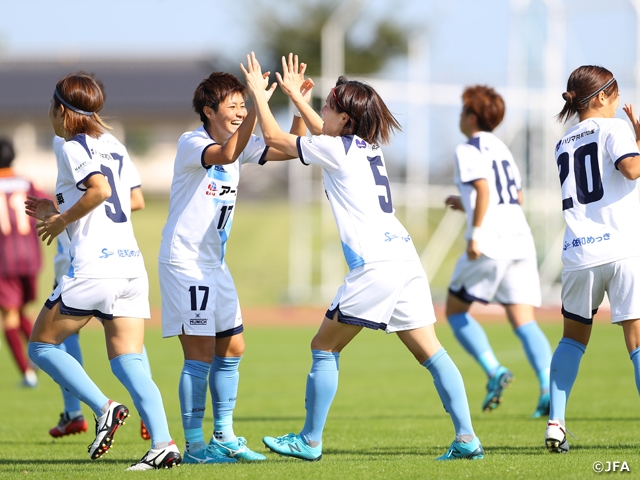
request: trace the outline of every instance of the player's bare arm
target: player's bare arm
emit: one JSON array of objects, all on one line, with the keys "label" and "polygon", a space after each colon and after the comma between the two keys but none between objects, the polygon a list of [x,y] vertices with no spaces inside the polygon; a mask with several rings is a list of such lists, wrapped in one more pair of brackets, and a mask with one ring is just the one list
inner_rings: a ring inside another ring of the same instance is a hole
[{"label": "player's bare arm", "polygon": [[[218,109],[229,115],[238,117],[233,121],[239,125],[237,130],[226,139],[220,138],[225,136],[224,130],[213,132],[209,132],[217,143],[206,149],[203,160],[206,165],[223,165],[235,162],[246,146],[256,126],[256,114],[253,107],[247,113],[243,98],[239,95],[236,97],[229,97],[219,104]],[[277,86],[275,82],[269,87],[269,72],[265,72],[260,79],[266,102],[270,99]],[[205,129],[218,130],[219,126],[214,123],[217,116],[213,108],[205,105],[204,112],[210,122]]]},{"label": "player's bare arm", "polygon": [[[478,179],[472,182],[472,186],[476,191],[476,203],[473,215],[472,227],[475,232],[478,232],[482,225],[482,223],[489,205],[490,192],[488,183],[486,179]],[[477,240],[473,231],[472,236],[469,240],[467,246],[467,252],[469,260],[475,260],[479,258],[482,252],[479,249]]]},{"label": "player's bare arm", "polygon": [[276,77],[281,89],[291,100],[300,113],[309,131],[314,135],[318,135],[322,134],[322,127],[323,123],[322,119],[314,109],[310,106],[311,95],[311,91],[314,85],[313,80],[304,78],[307,64],[298,62],[298,56],[291,53],[287,57],[282,57],[283,74],[276,72]]},{"label": "player's bare arm", "polygon": [[41,221],[35,225],[39,236],[43,242],[46,241],[49,246],[54,238],[64,231],[69,224],[85,216],[101,204],[111,196],[112,192],[110,185],[103,175],[96,174],[88,178],[84,183],[86,190],[83,196],[71,207],[65,212],[61,214],[55,208],[51,209],[52,202],[48,205],[44,204],[41,199],[34,199],[35,207],[32,215],[29,208],[30,204],[27,204],[27,214],[38,218],[35,214],[40,214],[44,213],[43,218],[39,218]]},{"label": "player's bare arm", "polygon": [[[630,180],[634,180],[640,177],[640,156],[634,156],[632,157],[628,157],[618,163],[618,169],[624,177]],[[633,104],[625,104],[623,107],[624,112],[626,113],[630,121],[636,137],[636,142],[640,149],[640,120],[636,115],[634,109]]]},{"label": "player's bare arm", "polygon": [[241,64],[241,68],[246,77],[248,89],[254,103],[260,125],[264,138],[266,144],[282,152],[295,158],[297,157],[297,140],[298,136],[283,132],[278,125],[269,108],[266,98],[260,93],[262,89],[261,84],[263,76],[260,65],[257,60],[253,51],[247,58],[247,67]]}]

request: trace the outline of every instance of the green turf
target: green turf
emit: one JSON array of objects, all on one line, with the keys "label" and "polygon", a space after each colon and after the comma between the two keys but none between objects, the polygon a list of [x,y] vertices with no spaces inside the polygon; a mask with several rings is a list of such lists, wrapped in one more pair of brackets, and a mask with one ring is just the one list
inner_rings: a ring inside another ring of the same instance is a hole
[{"label": "green turf", "polygon": [[[395,336],[364,330],[342,354],[339,389],[325,429],[323,459],[313,463],[281,458],[267,452],[268,461],[262,464],[183,466],[168,472],[126,473],[122,470],[145,453],[149,444],[140,439],[138,418],[135,412],[116,438],[115,445],[107,457],[91,463],[85,448],[94,437],[89,433],[52,441],[47,432],[57,421],[62,403],[58,387],[43,373],[37,390],[18,388],[19,376],[4,345],[0,349],[0,368],[4,373],[0,430],[0,478],[130,478],[134,475],[147,478],[273,478],[284,479],[317,478],[460,478],[485,479],[520,478],[590,478],[594,461],[627,461],[634,477],[640,471],[639,404],[631,366],[619,327],[596,323],[568,409],[567,426],[580,440],[570,438],[571,452],[567,455],[551,455],[542,447],[545,421],[529,419],[537,400],[537,384],[518,341],[504,321],[485,325],[498,357],[515,373],[516,381],[505,394],[503,404],[489,415],[479,412],[486,381],[478,366],[456,344],[446,324],[437,324],[438,335],[461,370],[465,380],[475,428],[487,452],[484,461],[435,462],[433,458],[444,453],[454,436],[452,425],[437,396],[430,375],[414,361]],[[247,351],[241,366],[241,380],[234,425],[237,434],[247,437],[252,448],[265,452],[260,440],[263,435],[280,435],[301,429],[304,417],[304,385],[310,363],[309,344],[314,328],[250,328],[246,333]],[[163,394],[171,431],[181,449],[183,445],[177,389],[182,360],[177,339],[162,339],[158,329],[148,329],[146,342],[154,376]],[[87,369],[106,394],[132,406],[127,394],[109,370],[101,328],[86,328],[81,334]],[[558,324],[541,325],[555,347],[561,331]],[[205,418],[208,432],[212,421],[210,403]],[[90,411],[84,406],[85,416],[91,417]]]}]

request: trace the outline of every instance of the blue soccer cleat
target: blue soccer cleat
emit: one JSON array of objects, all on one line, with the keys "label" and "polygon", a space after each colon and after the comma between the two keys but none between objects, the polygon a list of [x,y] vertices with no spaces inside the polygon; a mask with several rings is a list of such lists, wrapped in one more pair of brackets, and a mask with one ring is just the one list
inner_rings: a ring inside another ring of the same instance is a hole
[{"label": "blue soccer cleat", "polygon": [[496,408],[500,404],[503,391],[510,386],[514,379],[513,375],[506,367],[500,366],[494,375],[490,379],[487,385],[487,389],[488,393],[483,402],[482,409],[485,412],[489,412]]},{"label": "blue soccer cleat", "polygon": [[322,443],[315,447],[308,446],[301,436],[293,433],[291,433],[277,438],[267,436],[262,439],[265,446],[275,453],[286,456],[293,457],[308,461],[316,461],[322,458]]},{"label": "blue soccer cleat", "polygon": [[246,445],[247,441],[244,437],[237,437],[236,439],[228,442],[218,442],[212,438],[209,443],[208,447],[210,450],[214,450],[221,455],[230,458],[247,461],[262,461],[267,460],[265,456],[249,449]]},{"label": "blue soccer cleat", "polygon": [[535,411],[531,416],[531,418],[535,418],[548,417],[550,410],[550,395],[548,391],[540,396],[537,407]]},{"label": "blue soccer cleat", "polygon": [[237,463],[236,459],[227,457],[211,447],[208,446],[195,452],[189,452],[185,451],[182,457],[182,463],[187,464],[202,464],[225,463]]},{"label": "blue soccer cleat", "polygon": [[439,461],[448,460],[464,459],[475,460],[484,458],[484,450],[478,438],[474,437],[472,441],[468,443],[454,441],[445,455],[435,458]]}]

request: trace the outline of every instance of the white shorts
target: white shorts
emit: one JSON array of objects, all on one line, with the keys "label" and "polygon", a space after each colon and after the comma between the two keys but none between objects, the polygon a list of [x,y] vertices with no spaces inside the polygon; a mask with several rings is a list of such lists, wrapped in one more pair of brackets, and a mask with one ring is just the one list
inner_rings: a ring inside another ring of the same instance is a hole
[{"label": "white shorts", "polygon": [[390,261],[366,264],[351,271],[345,276],[345,282],[339,289],[326,314],[328,318],[333,319],[336,313],[339,322],[374,329],[382,329],[389,333],[419,328],[436,322],[436,319],[427,278],[423,268],[419,261]]},{"label": "white shorts", "polygon": [[111,320],[116,317],[142,318],[146,319],[150,318],[148,277],[126,278],[74,278],[64,275],[53,292],[45,303],[46,308],[52,309],[56,303],[60,302],[60,313],[71,316],[87,316],[92,315],[105,320]]},{"label": "white shorts", "polygon": [[455,267],[449,287],[449,293],[455,297],[466,302],[471,303],[475,301],[486,304],[494,301],[504,305],[522,304],[537,307],[541,304],[540,282],[537,267],[537,262],[535,257],[514,260],[498,259],[493,259],[483,255],[478,259],[473,261],[468,259],[467,255],[463,254],[459,259]]},{"label": "white shorts", "polygon": [[169,337],[183,334],[197,336],[206,336],[227,337],[239,334],[243,331],[242,317],[236,289],[231,275],[226,265],[209,269],[203,269],[196,266],[188,269],[169,264],[159,263],[158,269],[162,299],[162,319],[163,337]]},{"label": "white shorts", "polygon": [[593,315],[597,312],[606,292],[609,299],[611,311],[611,323],[640,318],[640,257],[633,257],[601,265],[576,271],[562,272],[562,312],[565,317],[586,324],[591,324],[593,320]]}]

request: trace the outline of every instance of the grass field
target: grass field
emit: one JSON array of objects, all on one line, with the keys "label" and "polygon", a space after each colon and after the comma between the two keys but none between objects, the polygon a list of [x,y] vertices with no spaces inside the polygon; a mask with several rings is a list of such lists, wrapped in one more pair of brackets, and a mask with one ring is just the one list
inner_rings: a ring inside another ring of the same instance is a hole
[{"label": "grass field", "polygon": [[[150,478],[276,478],[280,479],[405,478],[497,479],[506,478],[590,478],[594,461],[626,461],[634,477],[640,472],[639,406],[632,367],[625,350],[620,328],[597,322],[569,404],[567,426],[580,440],[570,438],[571,448],[569,455],[551,455],[542,447],[545,421],[529,419],[537,399],[537,384],[518,341],[504,321],[484,324],[500,360],[512,369],[517,380],[505,394],[502,406],[488,415],[480,411],[486,381],[478,366],[456,344],[448,327],[440,321],[437,333],[461,371],[465,380],[475,428],[487,453],[483,461],[434,462],[433,458],[445,452],[454,435],[453,427],[437,396],[429,373],[417,364],[394,336],[364,330],[342,354],[339,390],[325,426],[323,460],[309,463],[267,453],[268,461],[261,464],[212,465],[186,465],[171,471],[138,474],[122,471],[145,453],[149,444],[139,438],[139,418],[134,412],[124,428],[119,431],[113,448],[107,457],[91,463],[85,449],[94,437],[89,433],[52,441],[47,432],[56,423],[63,404],[58,388],[46,374],[40,374],[40,385],[34,390],[18,388],[20,378],[5,347],[0,348],[0,370],[4,372],[0,434],[0,478],[84,478],[130,478],[134,475]],[[299,431],[304,421],[304,386],[310,363],[309,342],[316,328],[310,327],[287,328],[255,327],[246,330],[247,351],[241,366],[241,380],[234,425],[236,433],[247,437],[250,446],[264,453],[260,437]],[[172,433],[180,448],[184,448],[177,390],[182,361],[177,340],[162,339],[158,328],[149,328],[146,341],[154,377],[163,394]],[[129,396],[109,370],[101,328],[89,327],[80,334],[87,370],[107,395],[132,407]],[[541,324],[554,348],[562,331],[556,322]],[[209,403],[204,425],[212,425],[211,408]],[[90,420],[91,412],[84,406],[85,416]]]}]

